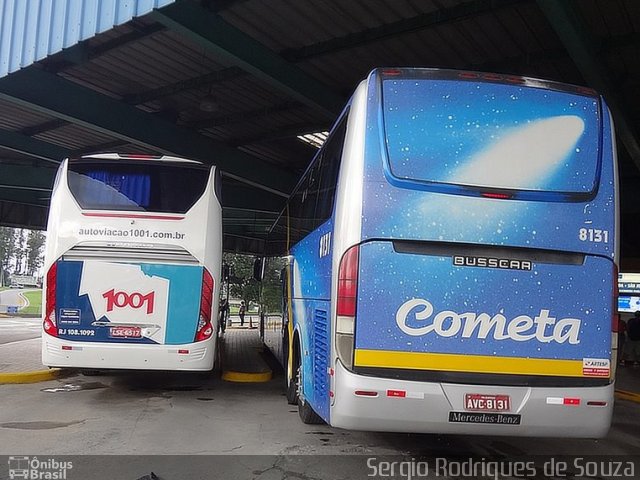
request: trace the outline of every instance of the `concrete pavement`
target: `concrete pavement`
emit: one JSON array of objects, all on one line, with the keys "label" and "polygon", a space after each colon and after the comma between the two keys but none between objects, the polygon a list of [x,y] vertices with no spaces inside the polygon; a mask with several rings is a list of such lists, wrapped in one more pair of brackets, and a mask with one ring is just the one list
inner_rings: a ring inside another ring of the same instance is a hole
[{"label": "concrete pavement", "polygon": [[[640,449],[640,417],[637,404],[625,401],[617,402],[611,431],[607,437],[599,440],[476,436],[460,435],[422,435],[348,431],[321,425],[304,425],[298,417],[297,408],[287,405],[283,389],[283,379],[281,373],[267,383],[229,383],[209,374],[149,372],[112,372],[96,377],[71,376],[64,379],[29,385],[1,385],[2,406],[0,413],[0,454],[73,455],[87,454],[162,455],[203,454],[234,455],[401,455],[405,457],[428,458],[435,456],[497,456],[506,458],[528,455],[635,455]],[[139,477],[114,475],[108,478],[138,478]],[[319,478],[310,474],[301,478]],[[163,478],[162,471],[155,471]]]},{"label": "concrete pavement", "polygon": [[222,378],[227,381],[234,382],[266,382],[272,379],[272,372],[270,368],[261,356],[263,346],[257,329],[245,329],[233,327],[227,327],[226,331],[221,338],[222,358]]},{"label": "concrete pavement", "polygon": [[37,318],[25,318],[0,316],[0,384],[7,383],[29,383],[50,380],[61,374],[59,369],[49,369],[43,366],[41,360],[41,320]]}]

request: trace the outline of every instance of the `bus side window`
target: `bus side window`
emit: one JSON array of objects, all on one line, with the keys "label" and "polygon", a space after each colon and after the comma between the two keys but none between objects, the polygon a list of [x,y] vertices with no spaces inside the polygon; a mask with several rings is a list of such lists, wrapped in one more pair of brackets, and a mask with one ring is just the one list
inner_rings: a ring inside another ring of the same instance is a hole
[{"label": "bus side window", "polygon": [[301,184],[299,189],[294,192],[290,199],[288,213],[289,217],[288,219],[284,218],[284,226],[290,230],[289,237],[290,244],[293,245],[302,238],[303,234],[302,216],[303,206],[303,200],[306,196],[305,184]]},{"label": "bus side window", "polygon": [[[298,188],[291,197],[289,203],[289,219],[290,235],[289,239],[290,245],[294,245],[316,228],[328,220],[332,216],[337,178],[345,139],[348,114],[346,112],[341,118],[338,125],[334,130],[314,159],[312,166],[308,169]],[[287,220],[281,216],[281,220]]]},{"label": "bus side window", "polygon": [[318,224],[316,220],[316,206],[318,202],[318,198],[320,193],[321,177],[324,153],[320,152],[319,156],[316,159],[313,166],[308,172],[307,197],[304,201],[303,208],[304,226],[307,234],[316,228]]},{"label": "bus side window", "polygon": [[322,167],[320,183],[320,190],[315,214],[316,222],[315,228],[328,220],[332,216],[335,198],[335,191],[337,183],[337,179],[346,135],[346,130],[348,114],[345,114],[342,118],[339,125],[328,139],[324,146],[324,150],[322,158]]}]

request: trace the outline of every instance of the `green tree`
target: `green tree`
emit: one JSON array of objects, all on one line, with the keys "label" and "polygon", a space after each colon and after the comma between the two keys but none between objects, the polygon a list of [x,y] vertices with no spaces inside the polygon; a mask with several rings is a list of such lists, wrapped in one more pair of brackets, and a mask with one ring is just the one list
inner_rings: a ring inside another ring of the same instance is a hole
[{"label": "green tree", "polygon": [[231,297],[243,300],[247,306],[252,302],[258,302],[260,291],[260,285],[253,277],[253,266],[255,258],[251,256],[231,253],[224,253],[223,260],[230,268],[229,288]]},{"label": "green tree", "polygon": [[14,240],[14,229],[10,227],[0,227],[0,284],[4,285],[8,284],[9,267],[11,259],[13,255],[15,247]]},{"label": "green tree", "polygon": [[26,246],[25,233],[23,229],[14,229],[14,249],[13,253],[14,259],[14,273],[19,274],[23,273],[24,264],[26,255]]},{"label": "green tree", "polygon": [[45,242],[45,236],[41,231],[32,230],[28,233],[26,245],[26,263],[27,261],[26,272],[29,275],[34,275],[43,263],[43,254],[42,250]]},{"label": "green tree", "polygon": [[261,283],[262,292],[261,297],[261,302],[266,312],[273,313],[282,313],[283,291],[283,271],[286,265],[286,261],[282,258],[273,257],[267,259],[264,272],[264,277]]}]

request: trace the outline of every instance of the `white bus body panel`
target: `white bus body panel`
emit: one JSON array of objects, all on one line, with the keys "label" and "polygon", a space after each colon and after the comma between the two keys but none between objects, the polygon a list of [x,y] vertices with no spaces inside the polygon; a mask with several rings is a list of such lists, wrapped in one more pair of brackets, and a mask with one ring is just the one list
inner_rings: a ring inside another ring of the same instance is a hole
[{"label": "white bus body panel", "polygon": [[[471,385],[422,382],[371,377],[354,374],[348,371],[338,362],[335,369],[335,401],[331,411],[331,425],[339,428],[374,431],[422,433],[468,434],[472,429],[474,434],[485,435],[601,438],[607,434],[611,421],[614,390],[613,383],[603,387],[567,388],[499,387],[500,392],[511,396],[513,411],[508,413],[521,414],[521,425],[509,425],[453,423],[448,421],[450,412],[472,413],[464,410],[463,399],[466,392],[495,394],[497,387],[488,385]],[[581,398],[580,405],[562,405],[546,403],[560,398]],[[386,396],[389,389],[407,391],[407,396],[403,398]],[[377,397],[355,396],[357,390],[379,392]],[[588,406],[587,401],[608,402],[606,407]]]},{"label": "white bus body panel", "polygon": [[[212,342],[206,341],[181,345],[141,345],[70,341],[43,334],[43,364],[66,368],[113,369],[170,370],[199,371],[210,371],[214,362],[216,345]],[[62,347],[72,348],[67,351]]]},{"label": "white bus body panel", "polygon": [[[46,315],[46,273],[52,264],[68,255],[70,259],[115,262],[132,262],[131,253],[140,250],[140,258],[134,262],[173,265],[199,265],[205,267],[213,277],[214,285],[211,318],[214,334],[208,339],[197,343],[162,345],[73,341],[54,337],[42,331],[42,364],[51,367],[100,368],[107,369],[212,370],[216,353],[216,333],[218,329],[218,306],[221,278],[222,246],[222,208],[215,191],[215,167],[211,167],[206,188],[203,194],[185,214],[158,213],[134,211],[82,210],[73,197],[67,182],[68,159],[61,164],[54,184],[47,228],[48,236],[45,249],[45,279],[43,287],[43,315]],[[133,231],[148,232],[148,236],[141,238],[132,236]],[[83,257],[82,249],[92,250],[91,256]],[[123,258],[118,252],[127,250],[130,256]],[[188,354],[177,354],[178,350],[188,350]],[[72,350],[62,350],[63,346],[71,346]],[[194,163],[184,159],[182,163]]]}]

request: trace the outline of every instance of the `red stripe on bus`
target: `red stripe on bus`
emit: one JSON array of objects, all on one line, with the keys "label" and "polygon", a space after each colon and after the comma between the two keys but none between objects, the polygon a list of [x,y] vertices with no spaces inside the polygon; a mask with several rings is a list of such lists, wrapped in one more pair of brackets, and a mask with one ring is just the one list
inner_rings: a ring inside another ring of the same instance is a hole
[{"label": "red stripe on bus", "polygon": [[138,215],[122,214],[100,213],[82,213],[82,215],[92,217],[102,217],[119,218],[142,219],[149,219],[172,220],[181,220],[186,217],[180,216],[171,216],[149,215]]}]

